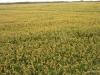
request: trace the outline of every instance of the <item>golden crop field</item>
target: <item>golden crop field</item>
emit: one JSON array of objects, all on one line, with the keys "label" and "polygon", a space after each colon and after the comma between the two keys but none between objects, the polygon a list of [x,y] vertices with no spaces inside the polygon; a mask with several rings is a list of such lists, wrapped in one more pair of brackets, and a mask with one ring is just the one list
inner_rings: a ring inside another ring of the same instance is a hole
[{"label": "golden crop field", "polygon": [[71,3],[47,3],[27,4],[18,4],[4,5],[0,5],[0,75],[100,75],[100,2],[73,2]]}]

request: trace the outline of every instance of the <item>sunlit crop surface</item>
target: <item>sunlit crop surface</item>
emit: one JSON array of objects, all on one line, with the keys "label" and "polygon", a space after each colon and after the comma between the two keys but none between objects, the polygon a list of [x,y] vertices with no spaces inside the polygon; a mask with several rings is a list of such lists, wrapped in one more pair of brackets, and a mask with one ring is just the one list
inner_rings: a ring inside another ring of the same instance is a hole
[{"label": "sunlit crop surface", "polygon": [[72,3],[47,3],[27,4],[18,4],[4,5],[0,5],[0,75],[100,75],[100,2],[74,2]]}]

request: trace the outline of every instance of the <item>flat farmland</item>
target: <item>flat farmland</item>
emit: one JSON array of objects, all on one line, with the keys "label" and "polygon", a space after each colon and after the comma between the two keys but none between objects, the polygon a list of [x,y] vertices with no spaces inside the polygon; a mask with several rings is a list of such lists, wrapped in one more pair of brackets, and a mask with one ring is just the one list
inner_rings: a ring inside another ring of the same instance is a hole
[{"label": "flat farmland", "polygon": [[100,75],[100,2],[74,2],[70,3],[47,3],[27,4],[18,4],[0,5],[0,75]]}]

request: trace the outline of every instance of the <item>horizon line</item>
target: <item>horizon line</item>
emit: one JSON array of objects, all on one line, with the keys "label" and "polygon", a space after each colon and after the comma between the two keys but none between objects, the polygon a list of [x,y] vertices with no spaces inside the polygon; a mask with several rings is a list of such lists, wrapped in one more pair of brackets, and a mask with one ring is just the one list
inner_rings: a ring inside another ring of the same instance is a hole
[{"label": "horizon line", "polygon": [[47,3],[52,2],[100,2],[100,1],[86,1],[82,0],[84,1],[25,1],[19,2],[21,1],[17,2],[0,2],[0,4],[3,3],[42,3],[49,2]]}]

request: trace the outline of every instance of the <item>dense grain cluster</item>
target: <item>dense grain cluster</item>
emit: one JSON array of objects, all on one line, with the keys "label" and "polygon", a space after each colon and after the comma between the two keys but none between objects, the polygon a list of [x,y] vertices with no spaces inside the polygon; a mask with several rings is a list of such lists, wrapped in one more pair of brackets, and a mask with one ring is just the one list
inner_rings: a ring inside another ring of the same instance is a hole
[{"label": "dense grain cluster", "polygon": [[90,2],[87,2],[83,3],[52,3],[32,4],[24,4],[4,5],[0,5],[0,75],[85,75],[89,74],[98,75],[100,74],[100,4],[99,2],[95,2],[89,3]]}]

